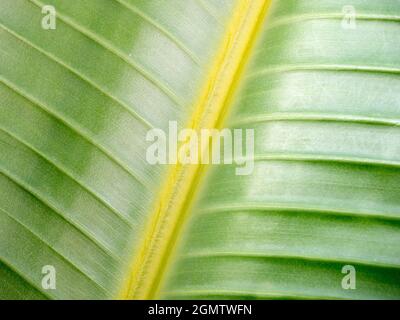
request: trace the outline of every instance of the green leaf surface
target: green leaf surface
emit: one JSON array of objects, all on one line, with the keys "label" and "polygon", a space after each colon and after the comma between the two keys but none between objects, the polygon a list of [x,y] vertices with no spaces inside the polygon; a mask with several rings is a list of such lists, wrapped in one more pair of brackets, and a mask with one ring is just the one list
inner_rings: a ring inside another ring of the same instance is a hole
[{"label": "green leaf surface", "polygon": [[[235,165],[212,168],[191,216],[191,221],[168,283],[164,288],[164,296],[168,298],[306,298],[400,299],[400,287],[400,122],[400,3],[396,1],[275,1],[263,28],[262,35],[227,124],[230,128],[255,129],[255,165],[253,175],[235,176]],[[342,28],[342,6],[352,4],[357,12],[356,29]],[[341,271],[346,264],[356,268],[356,290],[343,290],[341,284],[344,275]]]},{"label": "green leaf surface", "polygon": [[[125,281],[129,261],[136,252],[136,247],[165,173],[165,167],[150,166],[145,159],[147,131],[151,128],[167,128],[169,120],[186,121],[191,112],[205,73],[224,30],[224,22],[230,14],[232,2],[221,2],[214,6],[211,2],[205,7],[201,1],[58,0],[52,1],[2,0],[0,4],[0,208],[0,259],[1,263],[0,298],[30,297],[69,298],[115,298]],[[43,4],[55,6],[57,13],[57,30],[44,30],[41,26]],[[41,286],[44,265],[54,265],[57,271],[57,290],[44,290]]]},{"label": "green leaf surface", "polygon": [[[194,201],[184,208],[172,240],[167,238],[161,223],[160,232],[149,235],[173,248],[159,267],[160,290],[154,298],[175,299],[204,298],[265,299],[269,298],[400,299],[400,1],[393,0],[274,0],[262,27],[247,38],[246,53],[230,62],[229,50],[239,42],[230,27],[243,0],[0,0],[0,299],[117,299],[132,275],[132,262],[140,260],[144,250],[151,257],[153,247],[147,247],[146,233],[154,218],[154,210],[169,176],[167,166],[151,166],[146,160],[146,133],[154,127],[167,131],[169,121],[177,121],[180,128],[190,125],[205,92],[218,97],[218,74],[236,62],[241,72],[226,80],[228,116],[222,127],[255,130],[254,173],[243,177],[235,174],[236,165],[208,166],[195,177],[200,182],[182,181],[186,185],[193,185],[189,195],[178,189],[173,193]],[[53,5],[57,11],[56,30],[44,30],[41,25],[43,5]],[[54,266],[57,272],[57,289],[44,290],[42,267]],[[347,265],[354,266],[356,271],[356,290],[344,290],[342,268]],[[355,24],[348,28],[345,8],[355,10]],[[215,66],[221,50],[228,52]],[[171,221],[170,216],[161,216],[160,221]],[[254,0],[255,4],[265,5],[268,1]],[[247,26],[236,25],[237,34]],[[222,105],[210,106],[217,111]]]}]

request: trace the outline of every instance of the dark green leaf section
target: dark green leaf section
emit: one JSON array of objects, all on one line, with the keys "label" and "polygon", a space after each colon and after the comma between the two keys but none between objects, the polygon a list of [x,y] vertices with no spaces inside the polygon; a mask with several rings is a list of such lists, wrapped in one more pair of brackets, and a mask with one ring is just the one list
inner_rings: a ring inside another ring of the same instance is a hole
[{"label": "dark green leaf section", "polygon": [[0,266],[0,291],[3,292],[2,299],[13,300],[39,300],[47,298],[23,279],[19,277],[14,271],[7,266],[1,263]]},{"label": "dark green leaf section", "polygon": [[[230,117],[227,123],[231,128],[255,129],[255,170],[250,176],[235,176],[235,166],[223,166],[212,168],[193,212],[168,282],[164,288],[164,298],[310,298],[400,299],[400,293],[400,120],[400,2],[395,0],[373,1],[358,0],[348,1],[287,0],[275,1]],[[342,268],[346,265],[354,266],[356,273],[356,289],[342,289],[343,276]],[[349,28],[347,20],[348,4],[356,15],[355,26]]]},{"label": "dark green leaf section", "polygon": [[[139,0],[0,0],[0,298],[51,298],[66,299],[111,298],[116,296],[126,278],[127,263],[135,253],[135,249],[164,176],[165,168],[149,165],[146,161],[146,132],[152,128],[168,128],[168,120],[177,120],[180,126],[185,125],[201,89],[210,63],[224,33],[225,21],[230,17],[233,1],[212,2],[191,0],[146,1]],[[42,30],[42,5],[53,5],[57,13],[55,30]],[[56,290],[44,290],[41,285],[44,265],[53,265],[57,272]]]}]

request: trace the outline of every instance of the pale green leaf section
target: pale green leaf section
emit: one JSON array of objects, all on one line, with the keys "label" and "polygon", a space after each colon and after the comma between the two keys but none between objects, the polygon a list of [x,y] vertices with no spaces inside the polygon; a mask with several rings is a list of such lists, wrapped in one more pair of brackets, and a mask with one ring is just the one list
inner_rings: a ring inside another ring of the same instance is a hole
[{"label": "pale green leaf section", "polygon": [[[286,0],[275,1],[265,24],[262,36],[245,77],[231,116],[225,124],[229,127],[255,130],[255,168],[251,176],[235,176],[235,166],[212,167],[199,195],[197,204],[190,214],[191,218],[168,281],[163,290],[163,298],[233,298],[238,299],[277,298],[400,299],[400,293],[400,115],[400,2],[396,0],[371,1],[359,0]],[[346,264],[356,268],[356,290],[344,290],[341,285],[344,275],[341,271]],[[351,4],[356,12],[356,29],[342,28],[342,7]]]}]

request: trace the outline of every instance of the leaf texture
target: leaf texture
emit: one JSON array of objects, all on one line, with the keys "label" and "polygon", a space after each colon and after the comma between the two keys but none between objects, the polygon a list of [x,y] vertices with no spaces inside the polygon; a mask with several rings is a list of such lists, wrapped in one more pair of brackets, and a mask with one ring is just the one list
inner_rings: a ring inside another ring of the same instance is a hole
[{"label": "leaf texture", "polygon": [[[350,1],[357,13],[356,29],[342,28],[343,8],[349,1],[289,1],[275,1],[263,28],[262,35],[227,124],[231,128],[255,128],[255,167],[252,176],[235,176],[235,166],[221,166],[211,169],[191,215],[191,220],[168,283],[162,291],[165,298],[253,298],[400,299],[400,195],[399,190],[400,138],[400,5],[398,1]],[[341,271],[344,265],[353,265],[357,273],[356,290],[343,290],[341,284],[344,275]]]},{"label": "leaf texture", "polygon": [[[152,166],[145,161],[146,133],[151,128],[167,128],[169,120],[176,120],[182,127],[191,113],[205,74],[224,31],[225,20],[229,18],[233,2],[178,1],[86,0],[61,1],[5,0],[0,2],[0,98],[0,164],[1,168],[0,183],[0,256],[2,275],[0,279],[0,298],[44,297],[53,298],[115,298],[126,280],[130,258],[134,255],[159,187],[165,175],[165,168]],[[53,265],[57,271],[57,290],[43,290],[41,269],[44,265]],[[57,13],[57,30],[41,29],[43,4],[55,6]]]},{"label": "leaf texture", "polygon": [[[173,299],[206,298],[264,299],[269,298],[400,299],[400,4],[398,0],[274,0],[265,19],[268,0],[244,0],[1,0],[0,11],[0,299],[79,299],[154,298]],[[255,130],[254,173],[237,177],[234,165],[182,167],[151,166],[146,160],[146,133],[154,127],[167,131],[169,121],[177,121],[180,127],[221,127]],[[53,5],[57,11],[57,30],[44,30],[41,26],[43,5]],[[357,273],[357,290],[342,289],[343,267],[353,265]],[[44,290],[42,268],[49,264],[57,269],[57,289]],[[355,26],[346,27],[345,8],[355,10]]]}]

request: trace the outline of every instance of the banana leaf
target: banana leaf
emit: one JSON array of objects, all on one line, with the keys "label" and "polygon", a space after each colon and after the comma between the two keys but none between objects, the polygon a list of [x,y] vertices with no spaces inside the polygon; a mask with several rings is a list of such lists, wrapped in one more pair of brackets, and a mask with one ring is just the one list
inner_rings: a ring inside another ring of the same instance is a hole
[{"label": "banana leaf", "polygon": [[[394,0],[72,0],[0,0],[0,299],[400,299],[400,1]],[[151,164],[145,156],[149,146],[146,135],[153,129],[168,131],[173,120],[178,128],[254,130],[254,167],[251,174],[238,176],[236,164]],[[350,287],[346,285],[349,272],[355,276]]]}]

